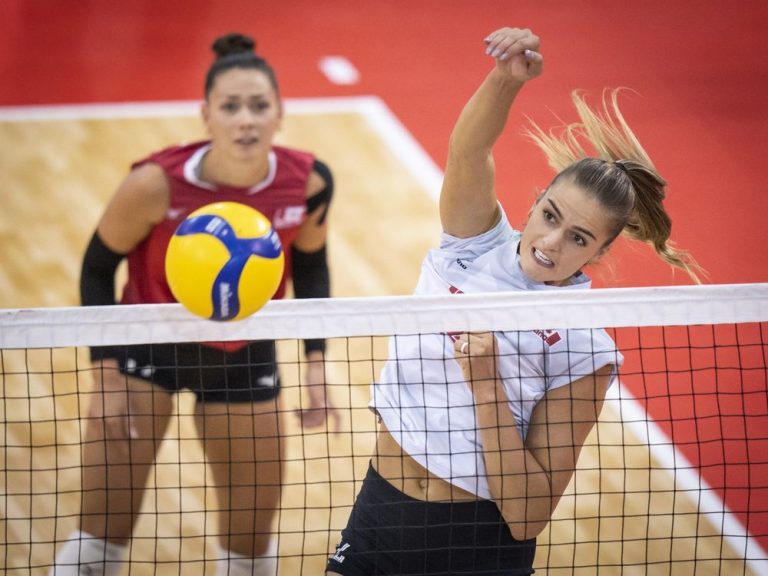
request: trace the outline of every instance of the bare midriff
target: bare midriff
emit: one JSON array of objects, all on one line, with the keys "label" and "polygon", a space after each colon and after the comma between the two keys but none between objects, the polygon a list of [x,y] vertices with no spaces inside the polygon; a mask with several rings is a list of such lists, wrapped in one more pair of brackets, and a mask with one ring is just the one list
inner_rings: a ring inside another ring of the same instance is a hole
[{"label": "bare midriff", "polygon": [[406,495],[419,500],[433,502],[472,501],[480,499],[475,495],[456,486],[432,474],[406,453],[402,449],[384,425],[380,422],[376,450],[372,458],[372,464],[378,473],[395,487]]}]

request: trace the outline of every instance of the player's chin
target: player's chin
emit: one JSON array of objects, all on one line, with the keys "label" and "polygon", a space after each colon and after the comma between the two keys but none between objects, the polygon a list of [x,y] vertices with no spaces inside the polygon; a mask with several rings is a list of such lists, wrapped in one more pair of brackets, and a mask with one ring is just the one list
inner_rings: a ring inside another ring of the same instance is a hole
[{"label": "player's chin", "polygon": [[262,141],[258,139],[252,138],[250,139],[241,139],[233,142],[233,148],[238,155],[245,156],[250,156],[262,153],[264,146]]},{"label": "player's chin", "polygon": [[260,148],[254,145],[238,145],[235,149],[235,154],[240,158],[245,159],[254,158],[262,155]]},{"label": "player's chin", "polygon": [[532,260],[533,259],[521,259],[521,267],[527,278],[532,281],[540,283],[551,283],[555,281],[557,275],[554,267],[546,267]]}]

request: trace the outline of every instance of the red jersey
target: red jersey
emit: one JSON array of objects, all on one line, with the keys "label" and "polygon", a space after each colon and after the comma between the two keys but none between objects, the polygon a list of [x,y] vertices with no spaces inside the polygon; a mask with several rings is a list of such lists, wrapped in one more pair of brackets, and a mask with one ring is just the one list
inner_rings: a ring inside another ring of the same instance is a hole
[{"label": "red jersey", "polygon": [[125,304],[150,303],[171,303],[175,301],[165,277],[165,256],[169,241],[181,221],[193,211],[213,202],[232,201],[251,206],[269,218],[282,243],[285,257],[285,272],[274,298],[278,299],[284,297],[286,281],[290,274],[290,247],[307,216],[306,193],[309,178],[313,168],[314,156],[310,153],[274,146],[269,155],[269,172],[265,180],[250,188],[236,188],[212,184],[201,180],[198,176],[202,158],[210,150],[211,142],[205,141],[183,146],[170,147],[135,163],[133,168],[149,163],[158,164],[164,171],[168,180],[170,192],[170,203],[165,219],[154,227],[150,233],[128,256],[128,278],[121,302]]}]

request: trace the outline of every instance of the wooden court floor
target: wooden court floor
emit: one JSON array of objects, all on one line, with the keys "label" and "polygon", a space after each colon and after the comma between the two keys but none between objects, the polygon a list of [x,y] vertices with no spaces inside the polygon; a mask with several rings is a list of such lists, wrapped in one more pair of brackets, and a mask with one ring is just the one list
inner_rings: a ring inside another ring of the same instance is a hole
[{"label": "wooden court floor", "polygon": [[[105,204],[133,160],[168,144],[205,137],[196,114],[94,118],[74,113],[65,118],[0,120],[0,172],[5,190],[0,220],[3,272],[0,278],[0,298],[6,308],[76,305],[80,257]],[[580,460],[579,471],[548,530],[540,540],[536,564],[543,574],[754,574],[711,521],[632,432],[623,427],[615,407],[610,403]],[[2,351],[0,470],[0,561],[8,574],[44,574],[53,557],[56,543],[74,527],[79,497],[79,440],[90,384],[85,350]],[[435,200],[364,113],[339,110],[288,114],[280,141],[312,150],[333,168],[338,186],[331,217],[329,245],[334,296],[406,295],[413,289],[423,253],[437,242],[439,230]],[[331,341],[329,375],[334,400],[345,414],[340,432],[302,434],[290,412],[301,403],[297,342],[280,343],[285,391],[281,398],[288,459],[282,511],[276,527],[280,536],[281,574],[319,574],[343,527],[373,444],[374,417],[367,409],[370,380],[375,377],[386,349],[380,340]],[[211,574],[211,540],[215,498],[206,485],[206,470],[190,419],[193,397],[180,394],[175,419],[150,481],[151,487],[131,550],[131,574],[180,574]]]}]

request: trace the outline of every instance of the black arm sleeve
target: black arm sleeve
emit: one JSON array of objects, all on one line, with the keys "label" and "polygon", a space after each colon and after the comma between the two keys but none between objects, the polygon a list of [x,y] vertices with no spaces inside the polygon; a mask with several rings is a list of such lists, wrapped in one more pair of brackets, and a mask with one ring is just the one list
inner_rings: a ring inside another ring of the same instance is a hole
[{"label": "black arm sleeve", "polygon": [[[330,294],[330,277],[327,259],[326,246],[314,252],[304,252],[293,246],[291,259],[294,294],[296,298],[328,298]],[[307,199],[307,211],[311,214],[322,207],[323,211],[317,223],[324,224],[333,194],[334,188],[333,176],[328,166],[321,161],[316,159],[313,165],[313,170],[323,178],[325,185],[323,189]],[[314,351],[325,351],[325,339],[310,339],[305,341],[305,354]]]},{"label": "black arm sleeve", "polygon": [[[293,247],[291,260],[294,294],[296,298],[330,298],[330,276],[327,261],[326,247],[324,246],[319,250],[311,253],[305,252]],[[307,339],[305,343],[305,353],[318,350],[325,352],[325,339]]]},{"label": "black arm sleeve", "polygon": [[[115,304],[115,296],[114,283],[116,269],[125,256],[113,251],[103,243],[97,232],[95,231],[87,248],[83,259],[80,282],[80,294],[82,306],[109,305]],[[118,356],[117,348],[105,346],[103,347],[91,347],[91,360],[99,360],[105,358],[113,358]]]},{"label": "black arm sleeve", "polygon": [[323,179],[325,183],[324,188],[307,199],[307,212],[311,214],[320,207],[323,207],[323,212],[317,224],[323,224],[327,215],[329,206],[333,196],[334,188],[334,183],[332,173],[327,165],[320,160],[314,159],[313,171],[319,174]]}]

